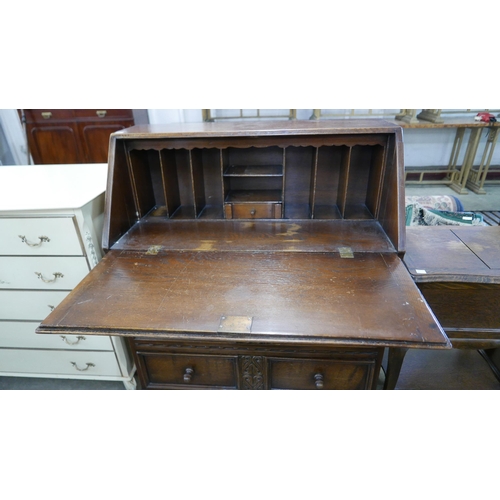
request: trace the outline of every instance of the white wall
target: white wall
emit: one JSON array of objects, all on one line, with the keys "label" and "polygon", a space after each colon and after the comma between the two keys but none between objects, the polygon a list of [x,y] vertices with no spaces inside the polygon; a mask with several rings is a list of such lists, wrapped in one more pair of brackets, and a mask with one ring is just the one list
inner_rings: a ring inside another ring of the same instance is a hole
[{"label": "white wall", "polygon": [[[456,131],[452,129],[404,129],[405,157],[405,165],[409,167],[432,166],[446,166],[449,162]],[[200,109],[171,109],[167,110],[155,109],[148,110],[150,123],[171,123],[198,122],[202,121],[202,114]],[[479,164],[486,140],[487,129],[483,129],[475,163]],[[313,109],[297,109],[297,119],[310,119]],[[492,161],[492,165],[500,165],[500,145],[495,150]],[[467,131],[459,160],[460,165],[465,153],[469,133]],[[387,110],[372,110],[373,114],[381,113]],[[254,114],[255,110],[242,110],[250,114]],[[330,111],[341,112],[345,110],[328,110]],[[234,111],[230,113],[228,109],[228,114],[234,115]],[[277,112],[287,110],[271,110]]]}]

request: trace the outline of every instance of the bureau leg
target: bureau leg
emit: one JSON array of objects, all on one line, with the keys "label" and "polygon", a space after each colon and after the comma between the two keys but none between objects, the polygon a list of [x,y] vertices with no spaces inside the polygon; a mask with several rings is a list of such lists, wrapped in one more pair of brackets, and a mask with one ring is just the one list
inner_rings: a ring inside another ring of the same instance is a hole
[{"label": "bureau leg", "polygon": [[404,358],[408,349],[406,348],[388,348],[388,358],[386,376],[384,385],[383,390],[393,390],[397,383],[398,379],[402,366]]},{"label": "bureau leg", "polygon": [[493,348],[491,349],[478,349],[479,354],[483,357],[494,374],[498,381],[500,381],[500,370],[496,363],[495,357],[500,357],[498,356],[499,352],[500,352],[498,348]]}]

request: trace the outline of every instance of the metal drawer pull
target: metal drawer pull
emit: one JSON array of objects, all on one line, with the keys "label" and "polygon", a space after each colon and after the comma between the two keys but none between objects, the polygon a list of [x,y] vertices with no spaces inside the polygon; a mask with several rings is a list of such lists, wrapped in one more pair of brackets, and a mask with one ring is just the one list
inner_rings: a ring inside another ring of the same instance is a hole
[{"label": "metal drawer pull", "polygon": [[315,385],[317,389],[323,389],[324,385],[324,381],[323,383],[324,378],[323,375],[318,373],[314,375]]},{"label": "metal drawer pull", "polygon": [[250,215],[254,216],[256,214],[256,210],[255,209],[251,209],[250,214]]},{"label": "metal drawer pull", "polygon": [[75,370],[82,371],[80,372],[86,371],[91,367],[95,367],[95,364],[91,363],[86,363],[86,368],[81,369],[81,368],[78,367],[76,362],[71,362],[71,364],[77,369]]},{"label": "metal drawer pull", "polygon": [[191,382],[192,377],[194,373],[194,370],[191,368],[186,368],[185,370],[184,377],[183,375],[184,382],[188,383]]},{"label": "metal drawer pull", "polygon": [[53,273],[54,278],[50,280],[43,277],[42,273],[36,272],[35,273],[39,279],[46,283],[51,283],[55,282],[58,278],[63,278],[64,276],[62,273],[58,272]]},{"label": "metal drawer pull", "polygon": [[87,339],[83,336],[77,336],[76,339],[78,339],[74,342],[69,341],[67,337],[61,335],[60,337],[62,338],[64,342],[65,342],[69,345],[76,345],[80,343],[80,341],[86,340]]},{"label": "metal drawer pull", "polygon": [[42,112],[41,114],[44,119],[50,119],[52,117],[52,113],[50,112]]},{"label": "metal drawer pull", "polygon": [[107,112],[106,110],[97,110],[96,113],[99,118],[104,118],[106,116]]},{"label": "metal drawer pull", "polygon": [[27,241],[26,237],[22,235],[18,235],[22,242],[27,244],[28,246],[33,247],[37,247],[41,246],[43,242],[50,242],[50,239],[46,236],[39,236],[40,243],[31,243],[28,241]]}]

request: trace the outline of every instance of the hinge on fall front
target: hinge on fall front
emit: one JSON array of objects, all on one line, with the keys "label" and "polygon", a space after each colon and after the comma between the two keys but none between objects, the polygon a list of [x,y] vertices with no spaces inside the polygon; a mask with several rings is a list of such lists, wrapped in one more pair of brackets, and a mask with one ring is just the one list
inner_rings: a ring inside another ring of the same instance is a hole
[{"label": "hinge on fall front", "polygon": [[352,249],[349,247],[340,247],[338,248],[341,259],[342,258],[354,258],[354,255]]}]

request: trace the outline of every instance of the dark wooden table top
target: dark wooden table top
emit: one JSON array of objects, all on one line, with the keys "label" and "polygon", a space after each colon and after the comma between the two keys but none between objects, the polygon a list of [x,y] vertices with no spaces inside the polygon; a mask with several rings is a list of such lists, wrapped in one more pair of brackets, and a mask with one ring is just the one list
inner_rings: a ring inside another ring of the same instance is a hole
[{"label": "dark wooden table top", "polygon": [[406,228],[406,252],[404,261],[409,271],[416,282],[459,282],[500,283],[500,226],[476,226],[470,227],[458,226],[454,227],[446,226],[417,226]]}]

